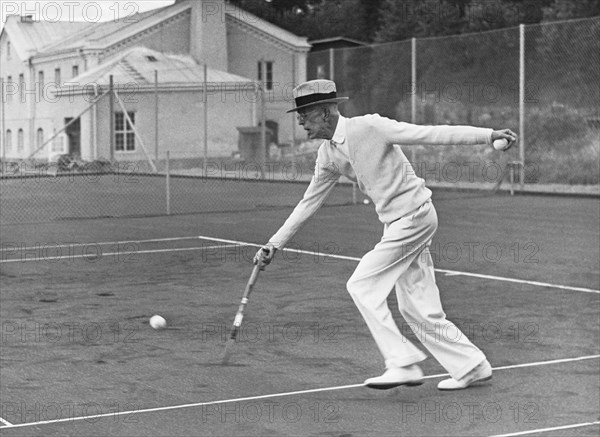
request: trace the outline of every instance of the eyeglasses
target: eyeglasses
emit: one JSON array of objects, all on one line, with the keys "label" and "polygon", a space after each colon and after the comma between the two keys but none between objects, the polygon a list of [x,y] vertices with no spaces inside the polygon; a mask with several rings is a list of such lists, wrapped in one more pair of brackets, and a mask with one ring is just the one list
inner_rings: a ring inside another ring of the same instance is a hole
[{"label": "eyeglasses", "polygon": [[305,121],[311,113],[317,112],[318,111],[318,107],[317,109],[310,110],[305,112],[297,112],[297,120],[301,123]]}]

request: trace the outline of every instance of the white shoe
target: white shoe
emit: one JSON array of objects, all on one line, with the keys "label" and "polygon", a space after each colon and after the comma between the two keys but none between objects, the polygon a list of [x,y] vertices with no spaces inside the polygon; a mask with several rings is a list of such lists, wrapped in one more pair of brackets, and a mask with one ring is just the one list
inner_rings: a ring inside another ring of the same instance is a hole
[{"label": "white shoe", "polygon": [[379,389],[389,389],[403,385],[412,386],[422,385],[423,373],[418,365],[410,365],[410,366],[397,368],[388,368],[381,376],[369,378],[365,381],[365,385],[370,388]]},{"label": "white shoe", "polygon": [[438,390],[455,390],[464,389],[475,383],[479,382],[486,381],[492,378],[492,370],[491,366],[487,360],[484,360],[466,375],[458,380],[452,378],[441,381],[438,385]]}]

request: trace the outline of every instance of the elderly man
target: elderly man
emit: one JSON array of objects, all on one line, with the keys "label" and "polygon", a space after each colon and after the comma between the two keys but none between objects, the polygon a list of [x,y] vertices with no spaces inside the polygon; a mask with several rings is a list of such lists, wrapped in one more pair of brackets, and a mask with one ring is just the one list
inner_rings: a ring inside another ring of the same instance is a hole
[{"label": "elderly man", "polygon": [[365,321],[385,361],[386,371],[380,376],[367,379],[364,383],[370,388],[386,389],[403,385],[411,386],[422,384],[423,373],[417,363],[425,359],[426,355],[402,335],[392,316],[387,303],[388,294],[395,288],[400,312],[409,325],[418,329],[417,337],[452,377],[438,384],[439,390],[457,390],[491,378],[492,369],[484,354],[451,322],[447,320],[442,307],[429,248],[437,226],[437,215],[431,200],[431,192],[415,174],[400,146],[421,145],[464,145],[491,144],[496,139],[507,139],[506,150],[516,141],[516,134],[508,129],[496,130],[464,126],[420,126],[392,120],[375,114],[346,118],[339,113],[338,104],[347,98],[337,96],[335,83],[327,80],[314,80],[299,85],[293,91],[296,107],[287,112],[297,112],[298,123],[307,131],[309,139],[325,139],[318,151],[314,176],[302,199],[282,226],[256,255],[254,261],[263,267],[272,261],[276,251],[284,247],[297,231],[319,208],[341,175],[355,181],[362,192],[371,198],[384,228],[383,236],[371,251],[364,255],[347,283],[348,291]]}]

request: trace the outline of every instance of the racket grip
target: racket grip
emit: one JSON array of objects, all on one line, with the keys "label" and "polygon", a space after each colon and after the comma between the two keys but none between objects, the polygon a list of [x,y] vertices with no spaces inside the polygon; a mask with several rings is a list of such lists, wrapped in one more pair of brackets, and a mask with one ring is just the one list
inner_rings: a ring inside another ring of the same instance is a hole
[{"label": "racket grip", "polygon": [[[270,250],[269,248],[265,246],[260,249],[263,255],[267,256],[270,254]],[[262,270],[261,271],[265,270],[266,266],[267,265],[262,265],[264,266],[259,266],[258,270]]]},{"label": "racket grip", "polygon": [[243,318],[243,314],[241,313],[237,313],[234,319],[233,325],[238,328],[241,326]]},{"label": "racket grip", "polygon": [[239,326],[234,326],[231,331],[229,340],[231,341],[235,341],[237,338],[237,337],[239,330]]}]

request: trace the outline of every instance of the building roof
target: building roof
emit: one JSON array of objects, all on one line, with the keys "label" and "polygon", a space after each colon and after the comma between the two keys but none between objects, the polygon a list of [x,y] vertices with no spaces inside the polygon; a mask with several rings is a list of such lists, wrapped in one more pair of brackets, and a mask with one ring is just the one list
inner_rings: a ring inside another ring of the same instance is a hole
[{"label": "building roof", "polygon": [[316,51],[323,50],[330,48],[350,47],[363,46],[367,46],[368,43],[358,40],[341,36],[333,37],[314,40],[310,40],[309,42],[312,46],[312,51]]},{"label": "building roof", "polygon": [[247,29],[251,29],[255,32],[261,33],[285,45],[308,50],[311,46],[306,37],[299,36],[288,31],[246,11],[228,3],[226,10],[227,19],[233,24],[239,27]]},{"label": "building roof", "polygon": [[[180,88],[187,86],[201,85],[204,81],[204,67],[196,62],[192,56],[184,55],[167,54],[139,46],[130,48],[90,70],[72,79],[67,83],[73,85],[63,88],[68,92],[69,88],[84,88],[92,84],[96,84],[101,87],[107,87],[112,74],[115,86],[127,93],[134,92],[138,89],[154,87],[156,70],[158,74],[158,83],[161,88],[168,87]],[[213,84],[217,83],[224,85],[242,84],[250,85],[255,82],[250,79],[223,71],[207,68],[207,82]]]},{"label": "building roof", "polygon": [[[183,0],[166,7],[156,9],[115,20],[91,24],[87,22],[56,22],[36,21],[22,24],[20,16],[14,15],[9,16],[5,28],[2,33],[6,31],[11,34],[11,40],[17,42],[15,49],[20,58],[25,59],[33,55],[46,55],[79,49],[103,50],[165,21],[182,14],[189,13],[192,7],[192,0]],[[307,42],[307,38],[298,36],[228,3],[224,10],[229,23],[251,30],[285,46],[303,49],[308,49],[312,46]]]},{"label": "building roof", "polygon": [[187,11],[191,8],[189,4],[175,4],[168,7],[151,10],[143,13],[139,13],[123,19],[98,23],[91,26],[56,43],[44,46],[42,50],[45,53],[51,53],[57,51],[71,50],[79,48],[94,49],[104,49],[141,32],[164,21]]},{"label": "building roof", "polygon": [[21,16],[15,15],[9,15],[6,19],[5,26],[2,30],[2,34],[6,33],[10,33],[11,37],[11,43],[20,59],[24,60],[44,49],[42,47],[59,42],[72,35],[90,27],[89,23],[81,22],[52,22],[46,21],[26,22],[22,22]]}]

